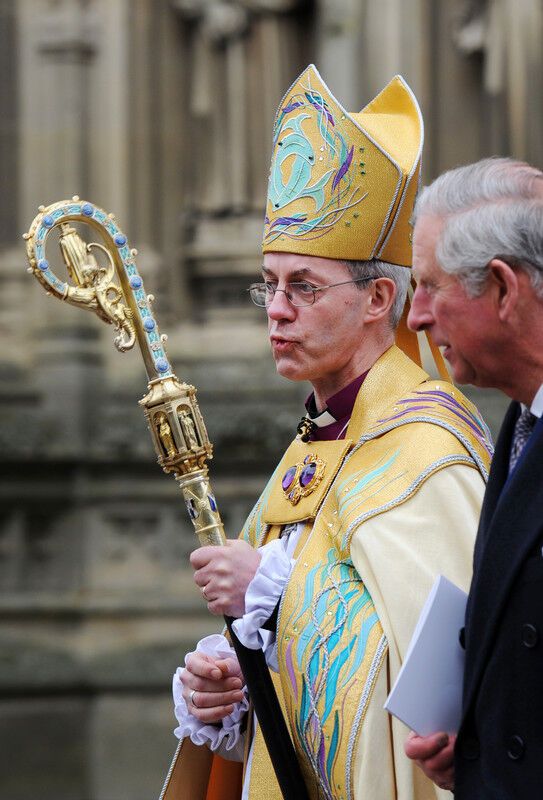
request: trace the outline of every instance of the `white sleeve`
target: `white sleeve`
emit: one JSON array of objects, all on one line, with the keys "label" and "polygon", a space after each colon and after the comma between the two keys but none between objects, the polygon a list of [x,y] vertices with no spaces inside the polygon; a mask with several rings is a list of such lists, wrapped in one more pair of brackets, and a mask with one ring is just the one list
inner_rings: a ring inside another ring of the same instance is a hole
[{"label": "white sleeve", "polygon": [[[182,684],[180,678],[183,668],[179,667],[174,675],[172,688],[173,694],[175,715],[180,725],[173,732],[180,739],[188,736],[195,745],[206,745],[214,752],[229,760],[242,761],[245,746],[244,735],[241,731],[243,719],[249,708],[247,696],[234,706],[234,710],[218,724],[209,724],[198,721],[191,713],[182,695]],[[196,651],[217,658],[236,658],[236,654],[224,636],[217,634],[203,638],[198,644]]]},{"label": "white sleeve", "polygon": [[[388,670],[383,673],[387,683],[381,687],[381,702],[369,704],[364,722],[365,735],[357,749],[353,771],[354,786],[364,787],[380,780],[384,713],[382,705],[399,671],[422,607],[437,575],[442,574],[466,591],[471,580],[473,547],[485,485],[480,475],[475,469],[462,465],[453,465],[445,468],[429,477],[416,493],[405,502],[363,523],[356,531],[351,542],[351,558],[371,596],[388,643]],[[387,719],[391,741],[391,763],[397,789],[396,798],[438,798],[444,800],[451,795],[432,785],[405,755],[403,745],[409,731],[400,721],[393,717]]]},{"label": "white sleeve", "polygon": [[354,534],[351,543],[351,557],[356,568],[368,588],[391,648],[403,659],[422,607],[437,575],[442,574],[465,591],[469,589],[472,570],[473,548],[485,484],[477,470],[463,465],[452,465],[431,475],[415,494],[404,503],[363,523]]}]

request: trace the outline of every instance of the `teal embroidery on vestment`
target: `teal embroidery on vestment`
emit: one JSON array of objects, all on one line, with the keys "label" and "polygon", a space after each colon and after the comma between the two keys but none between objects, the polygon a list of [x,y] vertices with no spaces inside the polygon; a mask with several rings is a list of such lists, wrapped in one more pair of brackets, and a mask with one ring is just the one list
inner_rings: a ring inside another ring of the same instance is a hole
[{"label": "teal embroidery on vestment", "polygon": [[[335,551],[330,550],[326,563],[317,564],[310,568],[305,579],[299,613],[290,621],[298,641],[291,641],[286,649],[286,663],[293,694],[300,702],[294,713],[298,739],[317,774],[325,796],[335,797],[332,787],[332,775],[342,726],[343,708],[337,708],[338,694],[354,686],[367,652],[369,636],[379,621],[369,594],[350,560],[335,561]],[[325,737],[323,727],[333,714],[333,728],[330,738]]]}]

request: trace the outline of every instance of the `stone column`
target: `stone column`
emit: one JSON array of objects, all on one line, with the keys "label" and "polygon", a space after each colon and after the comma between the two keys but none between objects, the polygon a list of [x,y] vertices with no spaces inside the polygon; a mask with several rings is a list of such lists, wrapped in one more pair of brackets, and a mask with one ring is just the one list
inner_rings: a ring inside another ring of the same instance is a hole
[{"label": "stone column", "polygon": [[422,106],[427,105],[430,89],[427,78],[430,55],[429,16],[427,0],[319,0],[317,20],[317,45],[319,56],[318,63],[328,84],[343,105],[350,111],[358,111],[369,101],[397,74],[401,74],[413,89]]},{"label": "stone column", "polygon": [[541,166],[543,162],[543,115],[539,104],[543,89],[543,57],[540,44],[543,33],[543,9],[539,0],[472,0],[466,4],[455,34],[455,41],[463,57],[479,56],[482,64],[479,80],[484,96],[484,107],[481,115],[485,154],[497,153],[508,154]]},{"label": "stone column", "polygon": [[0,248],[10,245],[14,240],[17,229],[17,200],[18,196],[16,151],[18,135],[17,114],[17,94],[18,72],[16,20],[16,11],[15,4],[9,0],[1,0],[0,5],[0,66],[1,74],[7,77],[0,84],[0,107],[2,111],[2,121],[0,127],[0,175],[2,175],[2,195],[0,201]]},{"label": "stone column", "polygon": [[54,4],[38,0],[34,1],[17,3],[20,58],[20,86],[19,99],[21,135],[19,180],[21,187],[20,218],[24,227],[32,219],[38,205],[84,193],[88,184],[88,123],[90,114],[89,101],[89,66],[96,53],[97,28],[93,12],[96,4],[83,3],[78,0],[59,0]]},{"label": "stone column", "polygon": [[89,200],[102,206],[106,211],[113,212],[136,246],[135,235],[129,227],[130,195],[132,188],[130,181],[131,171],[139,170],[142,166],[131,158],[130,139],[133,135],[129,113],[132,94],[130,90],[130,63],[129,59],[132,0],[92,0],[84,5],[89,27],[95,34],[92,59],[88,63],[88,91],[86,97],[81,99],[86,111],[88,165],[86,190]]},{"label": "stone column", "polygon": [[29,348],[30,332],[33,326],[32,309],[32,290],[37,289],[33,284],[35,280],[26,273],[25,251],[22,240],[20,246],[0,251],[0,340],[2,344],[0,352],[0,372],[3,382],[14,383],[33,365]]},{"label": "stone column", "polygon": [[[368,63],[373,64],[373,59],[365,57],[366,49],[372,47],[365,26],[368,14],[368,4],[357,0],[319,0],[318,7],[316,41],[319,57],[317,64],[327,84],[345,108],[351,111],[358,111],[364,106],[364,98],[370,99],[375,76],[368,69]],[[383,47],[381,34],[379,44],[375,43],[379,56],[376,66],[381,65]],[[387,5],[385,0],[381,6]]]}]

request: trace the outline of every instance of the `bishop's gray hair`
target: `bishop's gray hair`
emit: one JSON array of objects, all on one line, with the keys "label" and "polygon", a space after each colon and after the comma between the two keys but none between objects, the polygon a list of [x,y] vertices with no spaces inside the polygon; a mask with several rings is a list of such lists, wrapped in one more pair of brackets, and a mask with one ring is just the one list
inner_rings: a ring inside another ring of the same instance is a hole
[{"label": "bishop's gray hair", "polygon": [[473,164],[454,169],[443,174],[421,192],[415,205],[414,222],[426,215],[442,218],[444,223],[436,248],[436,258],[443,270],[459,279],[470,297],[477,296],[483,291],[488,275],[488,264],[495,257],[526,270],[537,296],[543,299],[543,172],[523,162],[505,158],[487,158]]},{"label": "bishop's gray hair", "polygon": [[[388,278],[392,280],[396,287],[396,293],[390,313],[389,320],[392,330],[396,329],[400,321],[405,303],[410,282],[411,276],[411,271],[409,268],[395,265],[376,259],[361,261],[346,260],[344,262],[347,266],[353,279],[368,278]],[[359,288],[364,288],[361,283]]]}]

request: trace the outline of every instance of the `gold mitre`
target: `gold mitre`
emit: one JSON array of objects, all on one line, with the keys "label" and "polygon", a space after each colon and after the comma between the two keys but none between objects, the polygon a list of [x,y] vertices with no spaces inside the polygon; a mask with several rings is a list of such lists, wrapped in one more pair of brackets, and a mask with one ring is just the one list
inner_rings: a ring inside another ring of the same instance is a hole
[{"label": "gold mitre", "polygon": [[359,113],[346,112],[329,90],[314,65],[310,65],[290,87],[276,113],[263,243],[263,252],[278,251],[349,260],[366,260],[378,258],[393,264],[409,267],[412,262],[411,228],[409,222],[412,212],[419,178],[423,137],[423,120],[416,98],[402,77],[397,76]]}]

